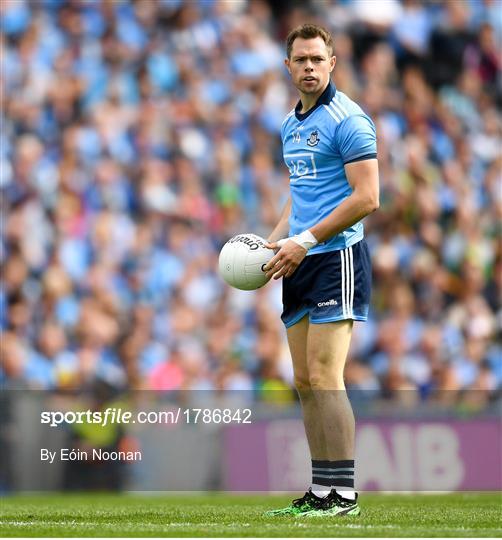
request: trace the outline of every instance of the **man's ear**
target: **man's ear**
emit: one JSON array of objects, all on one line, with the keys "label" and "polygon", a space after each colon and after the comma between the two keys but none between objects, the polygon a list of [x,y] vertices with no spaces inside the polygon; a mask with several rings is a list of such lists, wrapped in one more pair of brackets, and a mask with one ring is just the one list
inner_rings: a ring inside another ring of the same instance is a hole
[{"label": "man's ear", "polygon": [[291,74],[290,63],[289,57],[288,59],[287,57],[284,61],[284,63],[289,73],[290,74]]},{"label": "man's ear", "polygon": [[330,72],[332,72],[336,64],[336,56],[332,56],[330,59]]}]

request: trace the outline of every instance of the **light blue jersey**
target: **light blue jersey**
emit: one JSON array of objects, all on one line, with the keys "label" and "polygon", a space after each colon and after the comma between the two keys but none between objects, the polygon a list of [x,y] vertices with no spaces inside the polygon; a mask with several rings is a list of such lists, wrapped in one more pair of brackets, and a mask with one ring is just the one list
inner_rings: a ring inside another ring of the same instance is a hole
[{"label": "light blue jersey", "polygon": [[[344,165],[361,160],[376,158],[376,131],[372,121],[357,104],[330,83],[313,108],[301,115],[300,111],[301,103],[285,117],[281,130],[284,160],[290,171],[290,184],[292,204],[289,222],[290,236],[300,233],[316,224],[326,217],[353,192],[345,174]],[[363,222],[358,222],[341,233],[309,250],[308,255],[318,253],[344,249],[360,241],[364,237]]]}]

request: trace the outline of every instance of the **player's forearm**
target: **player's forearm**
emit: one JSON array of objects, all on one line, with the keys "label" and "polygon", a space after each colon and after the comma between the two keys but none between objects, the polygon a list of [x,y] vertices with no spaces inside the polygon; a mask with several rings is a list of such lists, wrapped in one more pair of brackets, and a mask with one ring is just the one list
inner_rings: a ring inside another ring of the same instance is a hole
[{"label": "player's forearm", "polygon": [[289,197],[283,209],[278,223],[269,236],[268,239],[269,242],[275,242],[280,239],[288,236],[289,230],[289,219],[291,208],[291,197]]},{"label": "player's forearm", "polygon": [[370,192],[359,192],[355,191],[324,219],[309,229],[319,243],[326,241],[353,225],[369,214],[376,210],[379,206],[378,196]]}]

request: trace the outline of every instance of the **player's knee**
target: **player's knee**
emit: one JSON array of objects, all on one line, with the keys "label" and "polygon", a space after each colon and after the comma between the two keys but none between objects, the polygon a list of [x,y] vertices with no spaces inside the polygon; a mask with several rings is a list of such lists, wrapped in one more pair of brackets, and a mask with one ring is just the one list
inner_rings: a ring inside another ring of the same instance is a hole
[{"label": "player's knee", "polygon": [[345,390],[344,382],[342,377],[337,374],[327,370],[319,370],[311,373],[309,379],[310,387],[314,390]]},{"label": "player's knee", "polygon": [[294,380],[294,385],[297,391],[300,392],[305,392],[311,390],[310,380],[308,375],[307,374],[303,374],[301,375],[295,375]]}]

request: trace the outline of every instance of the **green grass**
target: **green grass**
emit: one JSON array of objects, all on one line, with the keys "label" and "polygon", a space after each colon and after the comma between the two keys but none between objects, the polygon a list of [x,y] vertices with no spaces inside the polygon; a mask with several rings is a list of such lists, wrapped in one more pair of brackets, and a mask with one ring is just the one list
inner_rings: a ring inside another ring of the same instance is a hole
[{"label": "green grass", "polygon": [[268,509],[285,505],[291,498],[282,496],[209,494],[205,495],[106,495],[100,494],[78,495],[28,495],[0,498],[0,536],[79,537],[149,537],[249,537],[339,537],[405,537],[499,537],[502,533],[502,497],[500,493],[466,493],[442,495],[388,495],[366,494],[361,498],[362,516],[355,518],[340,517],[322,518],[263,517],[263,512]]}]

